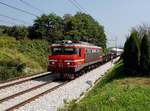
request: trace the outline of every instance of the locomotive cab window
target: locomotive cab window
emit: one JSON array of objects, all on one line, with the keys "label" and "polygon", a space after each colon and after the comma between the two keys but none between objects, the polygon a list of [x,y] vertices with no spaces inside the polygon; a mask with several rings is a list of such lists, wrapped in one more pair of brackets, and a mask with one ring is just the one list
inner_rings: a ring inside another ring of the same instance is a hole
[{"label": "locomotive cab window", "polygon": [[52,48],[52,52],[51,50],[53,56],[54,55],[69,55],[76,54],[80,55],[80,50],[77,48]]},{"label": "locomotive cab window", "polygon": [[57,55],[62,54],[62,48],[52,48],[52,52],[51,50],[52,55]]},{"label": "locomotive cab window", "polygon": [[63,54],[67,55],[78,54],[79,56],[79,49],[77,48],[64,48],[64,53]]}]

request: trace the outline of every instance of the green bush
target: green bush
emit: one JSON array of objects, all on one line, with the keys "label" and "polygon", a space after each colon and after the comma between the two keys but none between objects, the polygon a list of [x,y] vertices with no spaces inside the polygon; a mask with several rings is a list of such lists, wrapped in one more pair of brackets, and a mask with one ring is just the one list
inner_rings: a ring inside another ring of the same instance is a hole
[{"label": "green bush", "polygon": [[[145,33],[143,37],[141,37],[138,33],[138,32],[133,31],[130,36],[126,41],[124,47],[123,60],[125,71],[125,73],[129,75],[130,76],[144,75],[148,75],[150,72],[150,45],[147,34]],[[141,38],[143,39],[140,39]]]},{"label": "green bush", "polygon": [[148,39],[147,35],[144,35],[143,39],[142,37],[141,47],[141,51],[140,62],[141,70],[143,74],[148,74],[150,71],[150,48]]},{"label": "green bush", "polygon": [[0,79],[1,81],[16,77],[19,77],[25,75],[24,71],[23,71],[25,67],[25,64],[23,64],[18,60],[0,60]]},{"label": "green bush", "polygon": [[138,33],[136,32],[132,32],[130,36],[125,43],[124,49],[123,60],[124,65],[125,69],[125,72],[131,76],[136,76],[134,75],[138,74],[139,69],[140,57],[140,43],[138,37]]},{"label": "green bush", "polygon": [[25,55],[26,55],[31,58],[35,61],[39,63],[42,68],[45,69],[47,68],[47,64],[48,50],[48,42],[44,40],[21,40],[17,46],[17,50]]},{"label": "green bush", "polygon": [[29,75],[45,71],[47,70],[47,62],[48,52],[47,48],[48,46],[48,42],[44,40],[16,40],[15,38],[6,36],[1,36],[0,39],[0,80],[4,80],[9,79],[16,77],[25,75]]}]

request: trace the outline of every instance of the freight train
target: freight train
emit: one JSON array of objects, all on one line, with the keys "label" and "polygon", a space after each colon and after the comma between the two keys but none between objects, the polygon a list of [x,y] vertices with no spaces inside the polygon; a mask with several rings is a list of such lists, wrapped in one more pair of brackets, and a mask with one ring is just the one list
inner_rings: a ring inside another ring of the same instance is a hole
[{"label": "freight train", "polygon": [[88,42],[74,41],[65,40],[58,43],[56,43],[49,46],[49,50],[50,54],[48,56],[48,71],[50,71],[54,73],[60,78],[64,78],[73,79],[78,76],[79,76],[83,73],[96,67],[105,62],[106,62],[115,57],[113,53],[113,55],[110,53],[106,55],[104,54],[103,49],[103,48],[87,43]]}]

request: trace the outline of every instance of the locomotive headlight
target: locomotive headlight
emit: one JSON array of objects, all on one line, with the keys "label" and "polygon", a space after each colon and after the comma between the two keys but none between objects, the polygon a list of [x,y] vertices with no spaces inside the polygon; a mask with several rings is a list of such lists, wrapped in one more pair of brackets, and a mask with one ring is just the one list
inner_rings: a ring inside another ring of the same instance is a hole
[{"label": "locomotive headlight", "polygon": [[56,63],[54,61],[50,63],[54,65]]},{"label": "locomotive headlight", "polygon": [[52,59],[48,61],[50,62],[50,64],[54,65],[57,61],[58,60],[54,60]]},{"label": "locomotive headlight", "polygon": [[65,60],[64,63],[65,61],[67,65],[71,65],[71,62],[73,62],[73,60]]},{"label": "locomotive headlight", "polygon": [[67,65],[70,65],[70,62],[67,62]]}]

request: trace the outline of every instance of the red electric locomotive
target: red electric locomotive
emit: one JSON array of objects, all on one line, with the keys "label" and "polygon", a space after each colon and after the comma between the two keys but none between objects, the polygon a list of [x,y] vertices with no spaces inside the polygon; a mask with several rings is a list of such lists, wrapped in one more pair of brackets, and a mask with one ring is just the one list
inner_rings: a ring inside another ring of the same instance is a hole
[{"label": "red electric locomotive", "polygon": [[48,70],[54,73],[59,75],[60,77],[65,78],[73,79],[80,74],[79,72],[86,67],[93,66],[91,65],[103,62],[103,50],[101,47],[95,46],[91,44],[84,42],[79,41],[77,42],[67,41],[63,41],[60,43],[53,44],[48,48],[50,49],[50,53],[48,57],[49,62],[48,65]]}]

